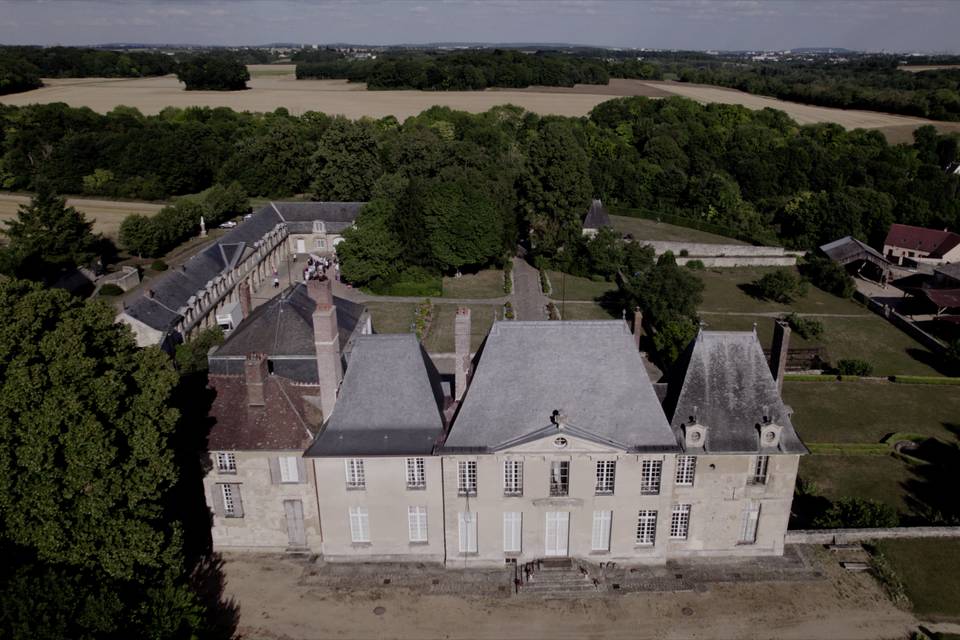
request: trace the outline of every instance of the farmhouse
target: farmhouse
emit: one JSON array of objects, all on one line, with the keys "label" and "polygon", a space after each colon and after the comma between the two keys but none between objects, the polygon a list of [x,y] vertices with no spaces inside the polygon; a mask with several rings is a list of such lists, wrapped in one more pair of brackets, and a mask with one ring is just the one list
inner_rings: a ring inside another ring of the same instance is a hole
[{"label": "farmhouse", "polygon": [[883,253],[887,256],[888,260],[899,265],[904,264],[904,259],[919,263],[936,264],[941,264],[960,261],[960,234],[954,233],[947,230],[938,230],[900,224],[892,224],[884,243]]},{"label": "farmhouse", "polygon": [[317,377],[289,378],[262,352],[245,354],[243,369],[215,370],[216,359],[243,353],[246,332],[243,323],[211,357],[211,385],[217,392],[210,443],[214,467],[204,482],[208,503],[213,508],[213,542],[220,550],[305,550],[329,560],[432,561],[457,566],[490,566],[554,556],[655,564],[682,557],[781,555],[799,459],[807,451],[795,432],[776,383],[782,376],[786,333],[769,366],[755,332],[701,332],[686,351],[669,382],[655,385],[649,379],[625,321],[540,322],[496,321],[475,358],[469,357],[470,315],[464,308],[455,320],[457,368],[452,389],[413,335],[370,335],[367,324],[344,343],[328,281],[310,281],[305,287],[311,300]]},{"label": "farmhouse", "polygon": [[172,269],[125,305],[117,319],[131,326],[140,346],[159,344],[169,348],[202,329],[218,324],[227,331],[232,330],[251,309],[252,294],[272,285],[273,275],[286,263],[309,254],[327,255],[333,252],[344,230],[352,225],[364,203],[354,202],[270,202],[240,224],[193,256],[178,268]]}]

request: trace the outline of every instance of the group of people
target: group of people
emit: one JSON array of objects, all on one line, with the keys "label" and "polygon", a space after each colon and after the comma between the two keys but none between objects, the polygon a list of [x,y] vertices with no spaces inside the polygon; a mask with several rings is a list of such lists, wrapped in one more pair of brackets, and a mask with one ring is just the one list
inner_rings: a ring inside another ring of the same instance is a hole
[{"label": "group of people", "polygon": [[304,281],[312,279],[324,279],[328,277],[327,271],[332,268],[334,272],[334,277],[338,282],[340,279],[340,269],[339,262],[334,258],[309,256],[307,260],[307,264],[303,271],[303,277]]}]

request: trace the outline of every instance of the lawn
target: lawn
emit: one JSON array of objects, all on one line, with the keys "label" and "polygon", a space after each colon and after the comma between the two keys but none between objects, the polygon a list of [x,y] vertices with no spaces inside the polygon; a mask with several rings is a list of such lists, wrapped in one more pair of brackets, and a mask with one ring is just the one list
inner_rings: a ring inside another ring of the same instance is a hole
[{"label": "lawn", "polygon": [[823,496],[831,500],[847,497],[856,497],[876,500],[889,505],[902,514],[911,513],[904,500],[904,489],[901,484],[912,477],[909,466],[891,455],[821,455],[814,454],[801,457],[798,477],[814,483]]},{"label": "lawn", "polygon": [[641,218],[611,215],[610,218],[614,229],[624,234],[629,233],[638,241],[648,240],[657,241],[673,241],[699,243],[742,245],[747,243],[738,240],[702,231]]},{"label": "lawn", "polygon": [[590,301],[597,299],[609,291],[616,291],[617,287],[616,283],[604,281],[597,282],[589,278],[580,277],[549,270],[548,275],[552,288],[551,299],[558,301],[562,299]]},{"label": "lawn", "polygon": [[[435,303],[431,327],[424,344],[428,351],[432,353],[448,353],[454,351],[454,332],[455,316],[457,308],[462,305]],[[471,351],[478,349],[493,323],[495,312],[499,318],[503,319],[503,306],[496,304],[476,304],[468,306],[471,310]]]},{"label": "lawn", "polygon": [[[576,303],[568,301],[564,306],[557,302],[558,309],[562,307],[562,320],[602,320],[621,319],[620,314],[611,314],[600,306],[594,303]],[[632,317],[627,319],[632,321]]]},{"label": "lawn", "polygon": [[381,302],[369,302],[365,304],[371,315],[374,333],[406,333],[412,331],[415,304],[400,302]]},{"label": "lawn", "polygon": [[[863,359],[873,365],[873,374],[882,376],[893,375],[938,375],[938,371],[928,364],[935,357],[925,347],[879,316],[856,306],[863,312],[863,317],[816,317],[824,326],[824,333],[819,339],[808,341],[794,332],[791,336],[791,348],[825,347],[827,360],[834,363],[841,359]],[[755,315],[727,315],[703,313],[701,319],[709,330],[750,331],[755,322],[761,343],[767,348],[771,344],[774,322],[771,317]]]},{"label": "lawn", "polygon": [[868,314],[865,308],[850,300],[836,297],[810,285],[805,296],[790,304],[783,304],[754,298],[741,289],[738,285],[748,285],[757,280],[766,273],[776,270],[776,267],[737,267],[739,268],[709,269],[695,272],[705,284],[701,309],[711,311],[724,311],[745,313],[790,312],[828,314]]},{"label": "lawn", "polygon": [[503,271],[499,269],[487,269],[474,274],[464,274],[460,277],[443,277],[443,298],[477,299],[498,298],[506,295],[503,288]]},{"label": "lawn", "polygon": [[960,539],[911,539],[907,540],[878,540],[877,547],[887,559],[904,586],[906,593],[913,605],[913,612],[923,619],[937,621],[960,621]]},{"label": "lawn", "polygon": [[795,411],[792,420],[801,438],[808,442],[845,443],[877,443],[893,432],[907,432],[936,437],[948,442],[954,442],[956,437],[946,424],[960,424],[960,388],[953,386],[917,385],[858,382],[788,382],[784,384],[783,400]]}]

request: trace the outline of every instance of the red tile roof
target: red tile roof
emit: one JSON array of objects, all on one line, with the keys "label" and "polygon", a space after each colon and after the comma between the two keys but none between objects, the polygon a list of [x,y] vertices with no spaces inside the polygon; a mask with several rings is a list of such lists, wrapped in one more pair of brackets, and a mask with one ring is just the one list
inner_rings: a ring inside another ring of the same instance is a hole
[{"label": "red tile roof", "polygon": [[296,384],[285,378],[269,375],[264,384],[265,406],[248,406],[244,376],[210,375],[208,384],[216,393],[210,413],[215,422],[209,436],[209,450],[304,450],[313,439],[312,431],[317,429],[319,409],[314,409],[307,397],[319,397],[320,391],[318,386]]},{"label": "red tile roof", "polygon": [[900,224],[892,224],[884,242],[885,246],[891,246],[909,250],[922,251],[927,253],[940,255],[960,244],[960,235],[952,232]]}]

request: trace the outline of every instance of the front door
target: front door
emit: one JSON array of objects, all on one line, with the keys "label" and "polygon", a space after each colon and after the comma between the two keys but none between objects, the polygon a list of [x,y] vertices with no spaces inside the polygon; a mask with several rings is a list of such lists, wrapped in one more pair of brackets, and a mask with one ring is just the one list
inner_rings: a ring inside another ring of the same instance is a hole
[{"label": "front door", "polygon": [[301,238],[296,240],[296,253],[301,254],[306,253],[306,249],[305,240]]},{"label": "front door", "polygon": [[284,500],[284,508],[285,512],[289,546],[292,547],[306,547],[302,500]]},{"label": "front door", "polygon": [[568,556],[568,548],[569,512],[546,512],[545,556]]}]

